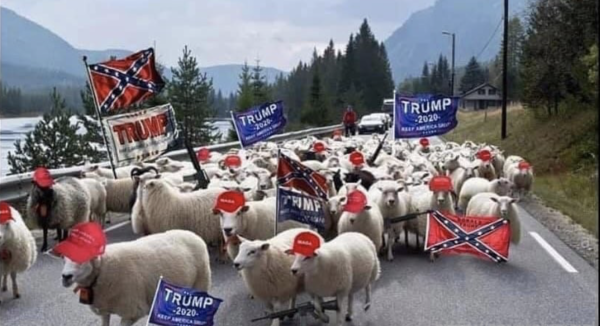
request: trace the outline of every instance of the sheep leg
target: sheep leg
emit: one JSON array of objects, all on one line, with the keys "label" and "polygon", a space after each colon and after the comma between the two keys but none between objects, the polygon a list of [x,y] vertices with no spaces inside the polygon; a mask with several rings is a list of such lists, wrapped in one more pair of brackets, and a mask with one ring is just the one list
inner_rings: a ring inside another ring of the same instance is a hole
[{"label": "sheep leg", "polygon": [[135,322],[137,320],[129,319],[122,318],[121,321],[120,326],[132,326]]},{"label": "sheep leg", "polygon": [[342,326],[344,321],[344,319],[347,315],[347,311],[348,305],[347,307],[348,295],[346,294],[338,294],[337,297],[338,308],[337,315],[337,326]]},{"label": "sheep leg", "polygon": [[62,232],[61,234],[61,229],[62,228],[58,227],[56,229],[56,236],[54,240],[60,241],[62,240],[61,236]]},{"label": "sheep leg", "polygon": [[[387,230],[387,236],[389,243],[388,241],[387,250],[387,260],[391,262],[392,261],[394,260],[393,253],[392,253],[394,242],[395,244],[395,240],[392,227],[391,228]],[[394,241],[391,240],[394,239]]]},{"label": "sheep leg", "polygon": [[353,294],[349,294],[348,298],[347,313],[345,319],[348,322],[352,321],[353,309]]},{"label": "sheep leg", "polygon": [[328,320],[326,315],[322,307],[322,298],[317,296],[313,296],[313,302],[315,309],[316,312],[320,320],[324,322],[324,321]]},{"label": "sheep leg", "polygon": [[19,299],[20,297],[17,281],[17,274],[16,272],[12,272],[10,273],[12,285],[13,296],[15,299]]},{"label": "sheep leg", "polygon": [[371,305],[371,283],[368,283],[365,289],[365,293],[366,297],[365,300],[364,311],[368,311]]},{"label": "sheep leg", "polygon": [[406,229],[404,229],[404,233],[405,247],[408,248],[409,248],[408,232],[408,230]]},{"label": "sheep leg", "polygon": [[2,292],[6,292],[7,290],[7,284],[8,278],[8,274],[4,274],[6,275],[2,275],[2,286],[1,290]]},{"label": "sheep leg", "polygon": [[[276,312],[280,311],[283,305],[278,301],[274,301],[276,302],[273,302],[273,312]],[[272,320],[271,326],[280,326],[280,322],[281,322],[280,318],[276,318]]]},{"label": "sheep leg", "polygon": [[105,314],[100,316],[101,320],[102,326],[110,326],[110,314]]},{"label": "sheep leg", "polygon": [[47,227],[43,227],[43,243],[41,248],[41,252],[45,252],[47,249],[48,243],[47,245],[48,229]]}]

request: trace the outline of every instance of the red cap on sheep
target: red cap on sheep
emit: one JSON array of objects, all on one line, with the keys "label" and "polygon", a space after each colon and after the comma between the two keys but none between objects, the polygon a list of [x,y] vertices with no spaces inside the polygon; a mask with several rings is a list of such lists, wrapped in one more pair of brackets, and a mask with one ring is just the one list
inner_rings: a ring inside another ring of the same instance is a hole
[{"label": "red cap on sheep", "polygon": [[106,237],[100,224],[93,222],[88,222],[84,223],[79,223],[72,228],[67,239],[63,241],[54,247],[53,252],[66,257],[76,263],[81,264],[90,261],[90,260],[103,254],[105,250],[106,242]]},{"label": "red cap on sheep", "polygon": [[315,251],[319,248],[321,244],[318,236],[310,232],[302,232],[297,235],[294,240],[292,250],[293,253],[298,254],[309,257],[314,255]]},{"label": "red cap on sheep", "polygon": [[0,202],[0,224],[5,224],[14,219],[13,219],[11,210],[10,205],[5,202]]},{"label": "red cap on sheep", "polygon": [[205,162],[209,160],[211,155],[210,156],[210,152],[208,148],[202,147],[204,148],[200,148],[197,153],[197,158],[199,162]]},{"label": "red cap on sheep", "polygon": [[236,212],[239,208],[244,206],[246,204],[245,197],[243,193],[238,191],[230,190],[231,191],[226,191],[220,194],[217,198],[213,210],[218,210],[223,211],[228,213],[232,213]]},{"label": "red cap on sheep", "polygon": [[54,181],[50,173],[46,168],[42,167],[38,167],[34,172],[32,178],[33,181],[38,187],[43,188],[51,188],[54,183]]},{"label": "red cap on sheep", "polygon": [[430,144],[428,139],[426,138],[421,138],[419,142],[422,147],[428,147],[429,145]]},{"label": "red cap on sheep", "polygon": [[492,156],[490,151],[486,150],[482,150],[477,153],[477,157],[481,160],[485,162],[491,160]]},{"label": "red cap on sheep", "polygon": [[450,177],[446,176],[434,176],[429,182],[429,188],[430,190],[435,192],[444,191],[453,191],[452,179]]},{"label": "red cap on sheep", "polygon": [[532,167],[531,166],[527,161],[521,161],[520,163],[519,161],[518,168],[521,170],[528,170]]}]

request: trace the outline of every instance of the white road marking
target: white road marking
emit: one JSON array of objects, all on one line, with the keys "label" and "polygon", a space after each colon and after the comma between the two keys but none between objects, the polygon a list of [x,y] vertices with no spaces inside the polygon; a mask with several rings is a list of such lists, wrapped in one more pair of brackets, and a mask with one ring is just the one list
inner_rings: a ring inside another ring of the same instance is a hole
[{"label": "white road marking", "polygon": [[572,273],[578,273],[578,271],[563,257],[547,242],[536,232],[529,232],[532,237],[539,243],[542,248],[546,250],[551,257],[564,268],[567,272]]},{"label": "white road marking", "polygon": [[106,233],[113,230],[120,228],[126,225],[131,223],[132,222],[128,220],[114,225],[105,229],[105,233]]}]

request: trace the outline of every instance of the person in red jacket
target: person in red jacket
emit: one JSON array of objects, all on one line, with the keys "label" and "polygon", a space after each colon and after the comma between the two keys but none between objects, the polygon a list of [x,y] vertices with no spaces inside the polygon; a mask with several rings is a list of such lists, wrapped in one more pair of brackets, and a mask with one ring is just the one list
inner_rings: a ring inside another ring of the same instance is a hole
[{"label": "person in red jacket", "polygon": [[356,113],[355,113],[350,105],[348,105],[343,117],[343,122],[345,129],[345,136],[348,137],[355,134],[357,117]]}]

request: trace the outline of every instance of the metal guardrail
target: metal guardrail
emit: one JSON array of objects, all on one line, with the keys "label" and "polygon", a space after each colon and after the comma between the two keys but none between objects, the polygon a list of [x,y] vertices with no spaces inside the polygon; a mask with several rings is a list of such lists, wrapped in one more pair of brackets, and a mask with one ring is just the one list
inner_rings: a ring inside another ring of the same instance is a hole
[{"label": "metal guardrail", "polygon": [[[30,191],[32,182],[32,176],[33,172],[30,172],[21,174],[1,177],[0,182],[0,201],[14,201],[27,197]],[[311,128],[299,131],[285,133],[272,136],[269,141],[277,142],[281,141],[301,138],[313,135],[320,135],[333,132],[335,130],[341,128],[341,124],[323,127]],[[67,176],[79,176],[84,166],[74,166],[69,168],[55,169],[50,170],[52,176],[55,178]],[[225,143],[206,146],[210,151],[226,151],[230,149],[239,147],[239,142],[229,142]],[[165,153],[162,157],[168,157],[175,160],[187,160],[189,157],[186,149]],[[103,167],[110,167],[109,162],[102,162],[97,164]],[[198,150],[200,147],[194,149]]]}]

